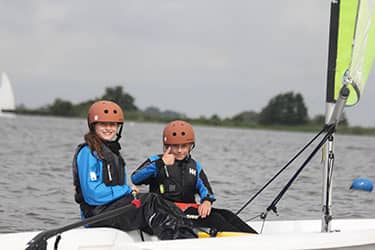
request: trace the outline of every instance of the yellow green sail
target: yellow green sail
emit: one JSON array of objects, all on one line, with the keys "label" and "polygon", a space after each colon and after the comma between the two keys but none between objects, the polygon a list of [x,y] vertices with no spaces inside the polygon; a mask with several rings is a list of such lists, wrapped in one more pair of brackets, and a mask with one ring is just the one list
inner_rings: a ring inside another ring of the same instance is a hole
[{"label": "yellow green sail", "polygon": [[[349,106],[355,105],[359,100],[363,91],[370,72],[375,55],[375,0],[342,0],[340,1],[334,1],[336,6],[331,11],[331,19],[330,42],[330,50],[336,50],[329,53],[329,59],[327,83],[327,102],[336,102],[344,80],[349,84],[350,94],[346,104]],[[346,72],[348,78],[343,78]]]}]

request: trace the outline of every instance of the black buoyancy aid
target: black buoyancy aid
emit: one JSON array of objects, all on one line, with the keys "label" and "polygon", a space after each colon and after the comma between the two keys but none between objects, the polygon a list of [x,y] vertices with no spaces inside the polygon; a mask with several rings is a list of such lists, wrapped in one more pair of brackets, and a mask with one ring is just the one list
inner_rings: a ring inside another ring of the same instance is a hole
[{"label": "black buoyancy aid", "polygon": [[122,185],[124,184],[125,162],[124,160],[118,151],[116,152],[118,153],[113,152],[107,145],[103,143],[102,145],[102,149],[104,157],[103,162],[103,181],[107,187],[108,186]]},{"label": "black buoyancy aid", "polygon": [[190,157],[183,160],[176,160],[173,166],[165,166],[161,159],[155,161],[158,170],[157,177],[151,181],[150,186],[150,192],[160,193],[166,199],[177,202],[193,203],[197,201],[195,201],[195,194],[197,194],[196,183],[197,183],[198,173],[196,162]]},{"label": "black buoyancy aid", "polygon": [[[121,155],[113,152],[103,143],[101,144],[103,152],[104,159],[100,159],[103,161],[103,181],[107,186],[122,185],[124,184],[124,179],[125,163]],[[80,206],[85,217],[89,217],[97,213],[93,211],[97,206],[91,206],[84,201],[82,190],[80,184],[78,172],[77,157],[79,153],[83,147],[87,146],[87,143],[83,143],[78,145],[76,151],[74,155],[72,166],[73,178],[73,183],[75,187],[75,192],[74,196],[75,200]]]},{"label": "black buoyancy aid", "polygon": [[74,198],[77,203],[80,204],[84,201],[81,189],[78,172],[77,157],[81,149],[87,145],[86,143],[82,143],[77,146],[73,159],[72,168],[73,178],[73,182],[75,189],[75,191]]}]

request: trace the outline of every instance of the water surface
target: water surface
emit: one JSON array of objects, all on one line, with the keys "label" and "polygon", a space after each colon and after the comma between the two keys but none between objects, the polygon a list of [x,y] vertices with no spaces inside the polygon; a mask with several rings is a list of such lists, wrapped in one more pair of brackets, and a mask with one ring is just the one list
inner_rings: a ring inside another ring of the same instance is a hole
[{"label": "water surface", "polygon": [[[82,142],[82,138],[87,129],[85,119],[26,116],[18,116],[14,118],[0,118],[0,201],[0,232],[15,232],[46,229],[64,225],[79,220],[79,209],[73,198],[73,190],[71,170],[71,164],[76,145]],[[192,154],[194,158],[200,161],[207,174],[216,194],[217,200],[214,206],[230,209],[236,211],[258,190],[301,148],[313,137],[314,133],[281,132],[245,129],[236,129],[195,126],[197,139],[195,148]],[[361,192],[348,190],[352,182],[356,177],[364,177],[375,180],[375,137],[336,135],[336,144],[333,195],[333,213],[335,218],[375,218],[375,204],[374,193]],[[322,179],[322,170],[319,153],[301,174],[277,206],[279,215],[269,214],[268,219],[320,219]],[[127,173],[129,174],[150,155],[160,153],[162,149],[161,138],[162,124],[128,122],[125,126],[124,135],[121,141],[123,155],[127,163]],[[249,219],[265,211],[302,162],[300,159],[245,209],[240,215],[244,219]]]}]

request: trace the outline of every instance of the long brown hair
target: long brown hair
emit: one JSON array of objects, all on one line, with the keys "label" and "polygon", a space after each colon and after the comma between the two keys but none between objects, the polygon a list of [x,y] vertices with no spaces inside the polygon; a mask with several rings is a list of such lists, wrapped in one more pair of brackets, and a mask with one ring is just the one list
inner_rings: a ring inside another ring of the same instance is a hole
[{"label": "long brown hair", "polygon": [[101,146],[101,140],[94,131],[90,130],[87,134],[84,135],[84,139],[85,141],[88,145],[92,153],[95,151],[101,159],[104,159],[103,152]]}]

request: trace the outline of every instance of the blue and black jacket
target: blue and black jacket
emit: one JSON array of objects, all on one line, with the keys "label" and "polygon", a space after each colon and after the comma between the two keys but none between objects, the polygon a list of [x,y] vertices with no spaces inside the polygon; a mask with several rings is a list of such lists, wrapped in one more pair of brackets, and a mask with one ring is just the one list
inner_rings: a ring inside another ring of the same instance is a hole
[{"label": "blue and black jacket", "polygon": [[156,155],[150,157],[133,172],[131,178],[132,182],[137,185],[144,184],[149,185],[149,191],[160,194],[165,198],[173,202],[196,203],[195,196],[197,193],[200,197],[200,202],[203,202],[204,200],[215,201],[215,197],[206,175],[203,170],[200,163],[189,156],[182,160],[176,160],[173,166],[165,166],[161,158],[162,155]]},{"label": "blue and black jacket", "polygon": [[75,189],[75,201],[80,204],[84,217],[89,217],[98,213],[112,202],[126,195],[131,194],[132,190],[130,186],[127,185],[126,180],[125,162],[120,155],[113,153],[103,142],[102,147],[104,159],[101,159],[96,153],[91,151],[88,145],[84,143],[78,146],[73,161],[73,166],[72,166]]}]

